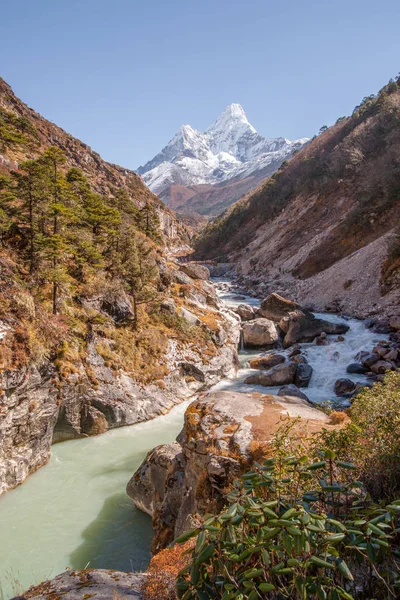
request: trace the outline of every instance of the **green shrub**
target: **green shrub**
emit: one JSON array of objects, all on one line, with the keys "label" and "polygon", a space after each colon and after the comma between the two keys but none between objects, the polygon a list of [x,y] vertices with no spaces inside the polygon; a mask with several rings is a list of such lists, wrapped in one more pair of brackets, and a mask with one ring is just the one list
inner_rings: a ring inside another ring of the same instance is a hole
[{"label": "green shrub", "polygon": [[262,465],[255,465],[254,470],[244,475],[227,497],[229,505],[218,516],[207,518],[203,524],[180,537],[178,541],[182,542],[197,535],[196,546],[191,552],[189,564],[180,572],[177,583],[178,598],[185,599],[254,600],[261,598],[303,600],[310,599],[344,600],[399,597],[400,581],[398,567],[399,551],[395,544],[400,512],[400,501],[396,501],[383,508],[373,504],[363,489],[362,483],[352,477],[356,469],[354,464],[338,461],[332,449],[320,450],[320,460],[312,463],[308,455],[269,459]]}]

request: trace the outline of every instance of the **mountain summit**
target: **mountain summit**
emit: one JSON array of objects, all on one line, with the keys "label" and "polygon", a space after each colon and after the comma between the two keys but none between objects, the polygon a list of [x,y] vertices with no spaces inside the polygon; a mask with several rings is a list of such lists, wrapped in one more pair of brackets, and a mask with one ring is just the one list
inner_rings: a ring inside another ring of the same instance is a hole
[{"label": "mountain summit", "polygon": [[307,140],[306,138],[294,141],[290,141],[284,138],[269,139],[261,136],[249,122],[243,107],[239,104],[233,103],[226,107],[214,123],[205,132],[201,132],[188,125],[183,126],[163,149],[154,158],[138,169],[146,184],[163,199],[168,196],[168,190],[171,185],[190,186],[201,184],[219,184],[235,178],[242,179],[269,167],[271,172],[275,171],[286,158],[296,149],[300,148]]}]

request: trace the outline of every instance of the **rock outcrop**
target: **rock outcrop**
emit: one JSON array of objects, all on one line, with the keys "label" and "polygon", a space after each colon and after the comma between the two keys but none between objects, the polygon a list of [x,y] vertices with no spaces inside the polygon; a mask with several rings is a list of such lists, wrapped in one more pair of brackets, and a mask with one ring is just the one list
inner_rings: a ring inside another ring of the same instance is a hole
[{"label": "rock outcrop", "polygon": [[254,443],[268,443],[279,426],[281,416],[287,414],[292,417],[301,417],[300,427],[304,429],[306,423],[311,429],[318,430],[322,427],[329,427],[329,419],[327,415],[312,407],[307,401],[293,397],[223,392],[214,392],[192,403],[186,411],[183,429],[176,443],[159,446],[151,451],[128,483],[127,492],[138,508],[145,511],[152,516],[155,535],[153,546],[154,552],[166,546],[180,533],[191,526],[192,517],[203,514],[217,505],[225,490],[237,475],[251,464]]},{"label": "rock outcrop", "polygon": [[146,576],[145,574],[129,573],[110,570],[96,570],[90,569],[81,571],[67,571],[57,576],[53,579],[32,587],[23,594],[11,600],[25,600],[32,598],[39,600],[54,600],[61,598],[68,600],[85,600],[92,598],[99,600],[126,599],[124,598],[142,600],[141,587]]},{"label": "rock outcrop", "polygon": [[[174,405],[215,384],[223,378],[233,376],[237,368],[237,347],[239,339],[239,318],[221,312],[222,308],[212,287],[202,280],[199,284],[204,298],[213,296],[212,300],[221,310],[202,304],[186,301],[187,310],[179,297],[179,310],[192,315],[199,335],[204,331],[206,337],[182,341],[172,338],[165,341],[162,370],[159,375],[151,373],[152,379],[148,382],[138,381],[132,373],[110,364],[110,359],[113,340],[99,335],[93,326],[88,332],[84,358],[75,352],[73,364],[67,363],[65,367],[46,358],[39,367],[32,363],[24,367],[2,370],[0,377],[0,495],[23,482],[26,477],[48,462],[52,443],[102,433],[110,429],[149,420],[170,410]],[[116,301],[107,297],[106,302],[99,298],[83,304],[91,314],[107,315],[118,327],[130,314],[127,298]],[[171,297],[160,309],[167,312],[169,318],[176,318],[174,311],[175,303]],[[7,343],[7,335],[14,329],[8,325],[0,329],[0,346]]]}]

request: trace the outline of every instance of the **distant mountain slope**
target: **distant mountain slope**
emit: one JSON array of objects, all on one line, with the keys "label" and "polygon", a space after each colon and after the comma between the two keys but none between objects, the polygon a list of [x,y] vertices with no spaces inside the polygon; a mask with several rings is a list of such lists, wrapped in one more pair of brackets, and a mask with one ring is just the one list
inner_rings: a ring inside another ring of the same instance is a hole
[{"label": "distant mountain slope", "polygon": [[[225,214],[207,227],[198,240],[196,250],[198,257],[235,260],[242,274],[255,282],[255,287],[274,278],[275,286],[291,289],[294,295],[323,302],[346,298],[355,305],[363,302],[367,305],[396,304],[399,278],[396,274],[400,261],[400,244],[395,234],[400,221],[400,88],[398,79],[384,87],[378,95],[365,98],[349,118],[340,118],[336,124],[314,139],[254,192],[230,207]],[[357,295],[355,291],[362,278],[366,285]]]},{"label": "distant mountain slope", "polygon": [[[164,232],[170,239],[180,235],[181,227],[177,222],[175,216],[146,186],[138,174],[126,168],[106,162],[101,156],[87,145],[60,128],[40,115],[17,98],[11,88],[4,80],[0,78],[0,167],[3,171],[16,168],[18,162],[31,158],[36,158],[42,151],[50,146],[56,146],[65,152],[68,166],[80,168],[89,179],[94,189],[100,194],[112,196],[116,189],[125,188],[128,192],[133,202],[139,205],[149,202],[157,207]],[[19,119],[21,123],[20,139],[11,139],[2,124],[11,118]]]},{"label": "distant mountain slope", "polygon": [[[243,109],[239,104],[230,104],[209,129],[203,133],[194,129],[189,125],[183,126],[161,152],[138,170],[151,190],[159,195],[168,206],[179,206],[182,212],[214,215],[219,213],[242,194],[255,186],[264,177],[274,172],[286,158],[306,142],[306,138],[292,142],[283,138],[268,139],[261,136],[249,122]],[[246,179],[246,184],[239,186],[240,192],[229,196],[232,189],[231,184]],[[198,186],[213,185],[218,186],[215,191],[209,188],[205,191],[212,192],[207,201],[203,196],[204,188]],[[231,191],[225,192],[223,185],[227,181]]]}]

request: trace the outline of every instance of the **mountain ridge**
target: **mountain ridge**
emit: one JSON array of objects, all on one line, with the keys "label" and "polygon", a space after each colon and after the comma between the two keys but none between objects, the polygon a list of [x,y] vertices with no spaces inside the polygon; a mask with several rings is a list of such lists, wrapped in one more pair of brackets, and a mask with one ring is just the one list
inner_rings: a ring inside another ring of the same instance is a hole
[{"label": "mountain ridge", "polygon": [[[282,137],[276,138],[266,138],[259,134],[250,123],[242,106],[234,103],[227,106],[212,125],[203,133],[188,125],[183,125],[164,148],[151,160],[137,170],[151,190],[158,195],[168,205],[176,205],[176,201],[170,198],[170,187],[175,185],[192,187],[198,185],[216,185],[235,180],[241,180],[267,169],[268,175],[275,171],[283,161],[307,142],[308,138],[292,141]],[[192,212],[192,205],[197,199],[193,199],[192,194],[186,194],[191,197],[182,206],[183,212],[188,213]],[[257,184],[260,179],[261,175],[256,178]],[[212,205],[220,205],[216,200]]]}]

